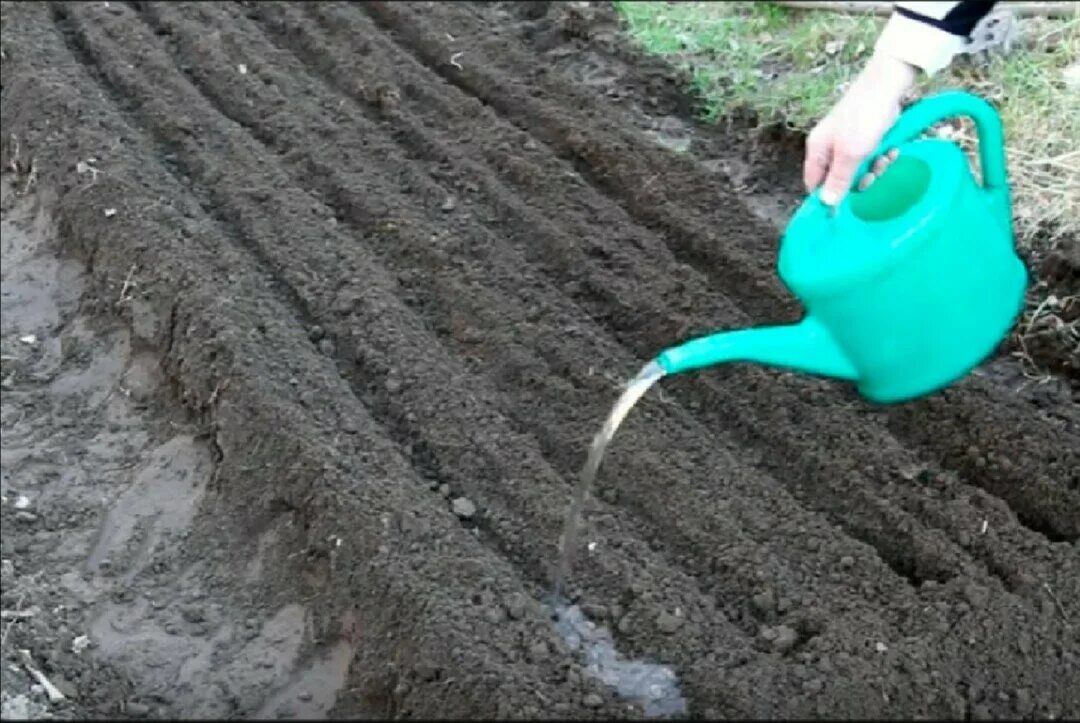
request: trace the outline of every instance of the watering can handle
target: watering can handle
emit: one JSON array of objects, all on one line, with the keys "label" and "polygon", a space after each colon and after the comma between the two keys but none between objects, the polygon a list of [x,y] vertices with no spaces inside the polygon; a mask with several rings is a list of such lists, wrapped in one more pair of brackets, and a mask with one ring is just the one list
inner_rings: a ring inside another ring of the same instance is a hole
[{"label": "watering can handle", "polygon": [[875,151],[866,158],[859,167],[854,177],[854,185],[866,174],[876,159],[898,145],[913,140],[936,123],[951,117],[966,115],[974,119],[978,131],[980,160],[984,187],[988,189],[1001,189],[1007,186],[1007,177],[1002,124],[999,115],[992,105],[982,98],[963,91],[949,91],[917,101],[903,112],[894,125],[885,135]]}]

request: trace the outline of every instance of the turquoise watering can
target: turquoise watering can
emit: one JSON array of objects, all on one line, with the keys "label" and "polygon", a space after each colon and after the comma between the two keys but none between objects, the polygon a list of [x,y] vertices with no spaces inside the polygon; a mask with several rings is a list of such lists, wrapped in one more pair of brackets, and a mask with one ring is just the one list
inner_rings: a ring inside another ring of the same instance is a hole
[{"label": "turquoise watering can", "polygon": [[[900,154],[865,192],[850,192],[834,209],[824,204],[815,190],[794,214],[780,241],[778,275],[806,308],[804,319],[796,324],[720,332],[663,351],[654,361],[669,375],[726,362],[752,362],[852,381],[862,396],[877,403],[894,403],[930,394],[963,377],[992,353],[1017,319],[1023,305],[1028,275],[1014,248],[1010,198],[1000,117],[989,103],[968,93],[952,91],[923,99],[907,109],[856,173],[856,183],[876,158],[895,147]],[[952,141],[919,138],[933,123],[960,115],[970,116],[977,125],[983,184],[979,186],[960,147]]]}]

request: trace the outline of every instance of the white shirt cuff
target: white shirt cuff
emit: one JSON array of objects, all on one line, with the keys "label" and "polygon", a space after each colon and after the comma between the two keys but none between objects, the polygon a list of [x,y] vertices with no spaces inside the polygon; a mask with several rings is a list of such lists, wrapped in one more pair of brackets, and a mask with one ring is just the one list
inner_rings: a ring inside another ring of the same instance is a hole
[{"label": "white shirt cuff", "polygon": [[964,48],[965,39],[951,34],[929,25],[895,13],[887,22],[875,45],[875,51],[884,53],[923,70],[927,75],[931,76],[950,64],[954,56]]}]

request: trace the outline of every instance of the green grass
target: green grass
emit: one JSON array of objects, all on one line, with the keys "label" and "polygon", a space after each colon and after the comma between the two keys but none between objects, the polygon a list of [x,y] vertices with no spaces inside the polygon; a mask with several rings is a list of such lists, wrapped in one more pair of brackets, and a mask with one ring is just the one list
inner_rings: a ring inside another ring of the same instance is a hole
[{"label": "green grass", "polygon": [[[716,120],[739,110],[752,110],[762,124],[781,123],[805,133],[826,113],[870,55],[885,18],[872,15],[796,10],[765,2],[615,2],[629,34],[648,52],[665,56],[688,73],[706,119]],[[1080,89],[1066,87],[1064,70],[1080,58],[1080,3],[1076,14],[1066,19],[1022,19],[1021,37],[1008,54],[991,53],[988,63],[976,64],[960,60],[931,80],[919,83],[917,96],[946,87],[964,87],[995,102],[1005,124],[1019,244],[1042,253],[1061,235],[1080,233]],[[971,149],[970,128],[961,127],[959,139]]]}]

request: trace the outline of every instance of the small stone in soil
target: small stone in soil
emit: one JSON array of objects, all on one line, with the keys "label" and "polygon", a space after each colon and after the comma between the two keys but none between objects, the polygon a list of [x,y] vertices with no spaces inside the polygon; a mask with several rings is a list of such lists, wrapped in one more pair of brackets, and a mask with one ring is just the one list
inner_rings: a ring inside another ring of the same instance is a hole
[{"label": "small stone in soil", "polygon": [[783,653],[792,649],[797,641],[797,632],[791,627],[785,625],[781,625],[772,629],[767,637],[771,638],[771,646],[774,651]]},{"label": "small stone in soil", "polygon": [[777,604],[775,593],[771,590],[766,590],[753,596],[751,600],[751,605],[755,612],[762,616],[769,616],[775,613]]},{"label": "small stone in soil", "polygon": [[503,609],[496,607],[490,607],[486,609],[484,614],[487,621],[492,624],[499,624],[505,620]]},{"label": "small stone in soil", "polygon": [[126,710],[128,714],[137,717],[143,717],[149,714],[150,710],[149,705],[135,701],[126,703]]},{"label": "small stone in soil", "polygon": [[524,595],[520,593],[515,593],[509,596],[506,605],[506,611],[509,618],[513,620],[518,620],[524,617],[526,610],[526,600]]},{"label": "small stone in soil", "polygon": [[460,336],[461,342],[472,344],[478,343],[483,341],[484,337],[483,333],[479,330],[473,327],[467,327],[461,332]]},{"label": "small stone in soil", "polygon": [[529,656],[533,662],[538,662],[546,659],[549,653],[549,649],[547,643],[544,641],[538,641],[529,648]]},{"label": "small stone in soil", "polygon": [[585,615],[585,616],[594,621],[599,621],[605,619],[608,614],[607,608],[603,605],[591,603],[586,603],[581,606],[582,611]]},{"label": "small stone in soil", "polygon": [[205,621],[205,616],[203,610],[196,606],[188,606],[182,612],[182,616],[187,622],[194,623],[200,623]]},{"label": "small stone in soil", "polygon": [[657,627],[663,634],[673,634],[682,626],[685,620],[681,617],[665,611],[660,613],[657,619]]},{"label": "small stone in soil", "polygon": [[476,513],[476,507],[471,501],[464,497],[460,497],[453,500],[452,505],[452,510],[455,515],[462,519],[471,519]]},{"label": "small stone in soil", "polygon": [[590,693],[584,696],[583,701],[584,706],[590,708],[600,708],[603,704],[603,698],[598,694],[594,693]]}]

